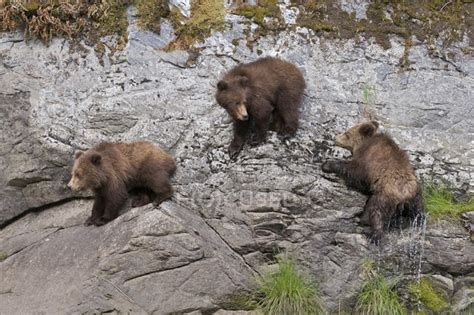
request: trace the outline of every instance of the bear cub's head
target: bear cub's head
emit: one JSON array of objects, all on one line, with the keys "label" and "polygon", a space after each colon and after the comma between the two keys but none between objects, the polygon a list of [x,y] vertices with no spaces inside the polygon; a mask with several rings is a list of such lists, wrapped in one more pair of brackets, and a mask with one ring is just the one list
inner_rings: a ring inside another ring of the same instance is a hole
[{"label": "bear cub's head", "polygon": [[72,190],[76,192],[90,189],[91,190],[97,189],[101,187],[104,181],[104,173],[102,165],[103,163],[101,154],[91,149],[86,151],[87,152],[77,151],[75,153],[75,161],[72,170],[71,174],[71,178],[67,186]]},{"label": "bear cub's head", "polygon": [[218,82],[217,87],[216,99],[219,105],[225,109],[234,120],[239,121],[247,121],[249,117],[247,110],[247,98],[249,85],[249,81],[247,77],[243,76],[235,76]]},{"label": "bear cub's head", "polygon": [[378,129],[379,125],[376,121],[369,121],[371,122],[366,122],[358,124],[349,129],[343,133],[336,136],[336,145],[349,150],[353,152],[367,139],[371,137],[375,134]]}]

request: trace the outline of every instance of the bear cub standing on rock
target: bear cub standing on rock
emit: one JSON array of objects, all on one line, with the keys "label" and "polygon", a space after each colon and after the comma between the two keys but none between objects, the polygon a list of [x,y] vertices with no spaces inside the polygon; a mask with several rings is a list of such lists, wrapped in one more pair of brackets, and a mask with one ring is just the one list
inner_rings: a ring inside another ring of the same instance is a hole
[{"label": "bear cub standing on rock", "polygon": [[234,137],[229,148],[229,153],[232,158],[238,155],[245,143],[249,132],[252,127],[256,130],[250,144],[255,145],[264,141],[270,128],[280,134],[288,136],[294,136],[298,128],[299,114],[299,108],[305,87],[305,82],[303,76],[296,66],[286,61],[276,58],[266,57],[247,64],[241,64],[230,70],[217,85],[216,99],[219,105],[227,111],[234,121]]},{"label": "bear cub standing on rock", "polygon": [[173,192],[170,182],[170,178],[176,170],[175,160],[163,150],[149,142],[141,141],[128,144],[122,143],[102,143],[84,152],[76,151],[74,165],[72,171],[72,177],[68,185],[73,191],[92,190],[95,196],[92,213],[85,223],[87,226],[92,224],[100,226],[116,218],[128,197],[128,192],[132,190],[139,190],[141,194],[132,203],[133,207],[141,206],[155,200],[156,205],[171,197]]},{"label": "bear cub standing on rock", "polygon": [[346,185],[369,196],[365,208],[364,214],[368,215],[372,229],[372,241],[378,244],[383,234],[383,226],[397,211],[401,214],[408,212],[411,219],[420,222],[424,215],[423,201],[420,187],[406,153],[398,147],[396,143],[387,135],[382,133],[377,133],[378,123],[373,121],[359,124],[336,137],[336,145],[352,151],[352,159],[348,161],[327,161],[322,166],[322,171],[334,173],[345,179]]}]

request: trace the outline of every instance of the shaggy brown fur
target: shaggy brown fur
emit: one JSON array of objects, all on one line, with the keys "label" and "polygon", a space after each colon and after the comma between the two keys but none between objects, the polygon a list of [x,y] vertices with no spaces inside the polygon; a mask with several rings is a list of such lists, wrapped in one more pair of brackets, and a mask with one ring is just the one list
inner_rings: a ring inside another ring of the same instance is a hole
[{"label": "shaggy brown fur", "polygon": [[405,152],[399,148],[396,144],[388,135],[376,132],[378,128],[378,122],[371,122],[358,124],[336,137],[336,144],[352,152],[352,159],[348,161],[327,161],[322,166],[322,171],[335,173],[344,178],[347,185],[369,196],[364,210],[368,214],[373,231],[372,238],[375,242],[379,241],[383,234],[383,225],[398,211],[403,212],[408,210],[412,219],[419,218],[419,214],[423,212],[423,204],[420,188],[413,169]]},{"label": "shaggy brown fur", "polygon": [[229,148],[230,157],[235,157],[241,150],[246,141],[249,132],[253,126],[256,131],[250,143],[254,145],[264,141],[270,127],[281,135],[292,136],[297,132],[299,117],[299,108],[305,87],[305,82],[301,73],[295,65],[281,59],[266,57],[247,64],[241,64],[229,71],[217,85],[216,101],[227,111],[234,121],[234,137]]},{"label": "shaggy brown fur", "polygon": [[72,176],[68,186],[74,191],[78,191],[90,189],[95,193],[95,199],[91,215],[86,221],[85,225],[102,225],[116,218],[128,197],[128,192],[132,190],[141,192],[139,198],[132,202],[132,206],[140,206],[150,202],[154,199],[157,205],[171,197],[173,191],[169,179],[174,173],[176,166],[174,159],[163,150],[149,142],[141,141],[128,144],[122,143],[102,143],[84,152],[79,151],[75,152],[75,161],[72,171]]}]

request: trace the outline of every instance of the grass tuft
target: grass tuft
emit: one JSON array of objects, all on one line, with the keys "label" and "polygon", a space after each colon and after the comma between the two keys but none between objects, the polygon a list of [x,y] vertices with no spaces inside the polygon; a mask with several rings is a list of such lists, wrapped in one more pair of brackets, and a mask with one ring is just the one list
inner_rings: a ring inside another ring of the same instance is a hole
[{"label": "grass tuft", "polygon": [[434,312],[438,313],[446,310],[449,308],[449,304],[443,296],[442,293],[436,291],[428,279],[424,277],[420,281],[419,283],[414,282],[409,284],[408,287],[410,293],[416,300],[421,302],[425,307]]},{"label": "grass tuft", "polygon": [[425,185],[423,194],[425,202],[426,210],[434,220],[435,219],[443,217],[448,217],[455,218],[459,217],[462,213],[470,211],[474,211],[474,198],[464,201],[458,201],[456,200],[452,191],[448,186],[444,185],[439,186],[431,185]]},{"label": "grass tuft", "polygon": [[362,285],[361,290],[357,297],[356,314],[373,315],[387,314],[396,315],[403,315],[407,313],[394,289],[397,282],[394,280],[389,280],[375,272],[372,261],[365,261],[362,267],[365,280]]},{"label": "grass tuft", "polygon": [[324,314],[325,310],[317,288],[306,279],[297,269],[296,263],[291,259],[286,257],[278,258],[278,270],[273,272],[269,272],[265,274],[257,279],[257,289],[253,298],[253,303],[258,310],[265,314],[279,315],[292,314],[309,315],[320,314]]}]

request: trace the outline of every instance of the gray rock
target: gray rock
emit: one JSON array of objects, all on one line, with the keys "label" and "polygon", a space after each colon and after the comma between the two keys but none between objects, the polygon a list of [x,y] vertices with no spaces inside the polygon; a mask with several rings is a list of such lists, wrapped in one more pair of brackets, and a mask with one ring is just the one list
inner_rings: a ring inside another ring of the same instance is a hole
[{"label": "gray rock", "polygon": [[459,312],[472,313],[474,310],[474,277],[466,277],[464,278],[460,278],[455,281],[455,292],[453,298],[453,308],[455,312]]}]

